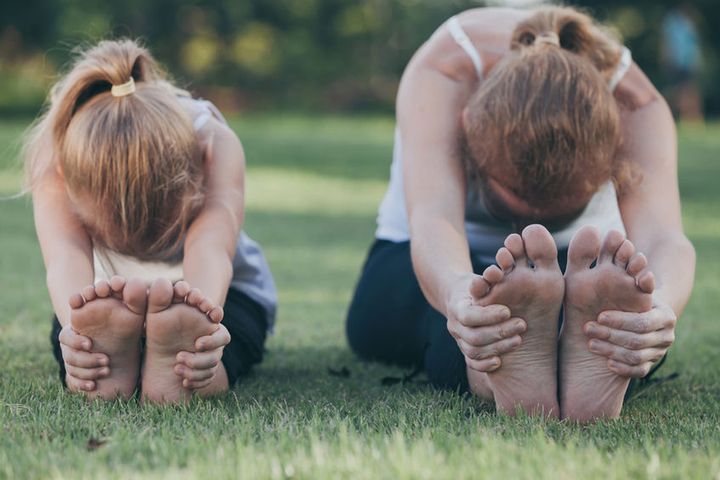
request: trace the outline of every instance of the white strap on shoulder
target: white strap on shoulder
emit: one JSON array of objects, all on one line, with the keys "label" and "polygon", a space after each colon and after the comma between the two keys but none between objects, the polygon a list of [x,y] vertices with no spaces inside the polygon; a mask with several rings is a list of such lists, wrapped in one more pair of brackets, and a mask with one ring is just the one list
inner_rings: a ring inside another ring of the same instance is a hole
[{"label": "white strap on shoulder", "polygon": [[199,131],[207,122],[212,116],[211,112],[206,110],[199,114],[196,118],[193,123],[193,126],[195,131]]},{"label": "white strap on shoulder", "polygon": [[458,45],[465,51],[472,61],[475,67],[479,79],[483,79],[483,62],[477,50],[464,30],[463,30],[457,17],[453,16],[448,20],[447,24],[450,34]]},{"label": "white strap on shoulder", "polygon": [[610,80],[608,86],[610,91],[614,91],[617,86],[629,69],[632,63],[632,56],[630,51],[627,47],[623,46],[621,56],[616,70]]}]

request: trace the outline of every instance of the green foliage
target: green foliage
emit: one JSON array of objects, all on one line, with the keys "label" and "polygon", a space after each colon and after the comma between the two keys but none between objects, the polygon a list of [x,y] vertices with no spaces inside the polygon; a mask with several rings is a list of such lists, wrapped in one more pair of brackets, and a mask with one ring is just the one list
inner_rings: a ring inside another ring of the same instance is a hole
[{"label": "green foliage", "polygon": [[[50,305],[28,200],[0,200],[0,445],[0,478],[429,478],[716,478],[720,473],[720,354],[716,340],[720,334],[720,278],[717,274],[720,233],[717,153],[720,149],[720,125],[680,131],[680,181],[687,232],[697,248],[699,261],[694,296],[678,326],[677,341],[660,375],[679,371],[678,380],[650,387],[628,403],[621,420],[583,427],[552,421],[497,417],[488,404],[449,392],[439,392],[420,382],[382,387],[381,377],[403,375],[400,369],[359,362],[348,349],[344,334],[344,315],[373,231],[376,209],[387,185],[393,126],[390,118],[251,116],[230,122],[242,139],[248,158],[246,230],[263,245],[278,283],[281,303],[277,331],[269,342],[265,361],[230,394],[184,407],[142,408],[135,402],[87,403],[62,391],[48,341]],[[10,195],[18,190],[20,175],[14,161],[16,148],[0,149],[0,195]],[[24,124],[0,122],[0,145],[13,145]],[[328,367],[350,369],[348,379],[329,375]]]}]

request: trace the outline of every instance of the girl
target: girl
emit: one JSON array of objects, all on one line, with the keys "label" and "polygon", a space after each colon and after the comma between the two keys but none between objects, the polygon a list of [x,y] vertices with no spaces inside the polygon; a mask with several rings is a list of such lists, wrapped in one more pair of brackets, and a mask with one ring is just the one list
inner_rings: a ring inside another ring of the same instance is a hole
[{"label": "girl", "polygon": [[[402,78],[397,101],[398,124],[389,190],[380,208],[377,232],[348,314],[347,331],[351,347],[363,358],[423,367],[434,385],[463,390],[494,401],[500,412],[514,413],[517,409],[581,421],[618,416],[631,378],[643,378],[673,343],[675,320],[682,313],[692,289],[695,252],[682,230],[676,168],[675,127],[665,102],[622,46],[585,14],[571,8],[543,7],[535,11],[487,8],[466,11],[445,22],[412,58]],[[562,333],[557,336],[562,308]]]},{"label": "girl", "polygon": [[53,87],[48,111],[41,117],[26,145],[27,175],[33,198],[36,228],[47,271],[47,285],[56,315],[51,336],[62,379],[69,389],[93,398],[129,398],[139,387],[144,401],[178,403],[195,393],[204,396],[225,391],[262,358],[265,335],[275,318],[276,294],[270,271],[258,246],[242,232],[244,161],[242,145],[214,106],[171,85],[147,50],[132,41],[104,41],[80,55],[68,74]]}]

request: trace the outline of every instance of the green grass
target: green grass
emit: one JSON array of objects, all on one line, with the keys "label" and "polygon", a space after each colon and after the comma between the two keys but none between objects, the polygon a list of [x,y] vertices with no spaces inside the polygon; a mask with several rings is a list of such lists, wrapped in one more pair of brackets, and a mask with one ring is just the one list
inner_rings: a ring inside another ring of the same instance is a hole
[{"label": "green grass", "polygon": [[[720,197],[716,190],[720,174],[720,126],[682,131],[680,180],[684,199],[685,225],[700,257],[693,299],[678,326],[677,341],[663,372],[680,372],[679,379],[651,387],[628,403],[620,420],[583,427],[538,419],[497,417],[488,403],[432,389],[422,382],[386,387],[379,382],[383,376],[404,374],[403,370],[357,361],[349,351],[344,336],[344,316],[357,275],[373,234],[375,213],[387,182],[393,129],[391,119],[251,117],[233,122],[248,155],[246,231],[263,245],[279,287],[281,304],[276,334],[269,340],[266,360],[230,394],[208,401],[195,401],[187,407],[141,408],[136,402],[88,403],[61,390],[48,342],[50,305],[44,284],[44,273],[28,199],[0,200],[0,477],[104,478],[207,477],[244,478],[434,478],[483,477],[568,478],[720,478],[720,324],[717,320],[720,309]],[[24,123],[0,123],[0,196],[17,192],[20,176],[13,160]],[[328,375],[328,367],[350,369],[349,379]]]}]

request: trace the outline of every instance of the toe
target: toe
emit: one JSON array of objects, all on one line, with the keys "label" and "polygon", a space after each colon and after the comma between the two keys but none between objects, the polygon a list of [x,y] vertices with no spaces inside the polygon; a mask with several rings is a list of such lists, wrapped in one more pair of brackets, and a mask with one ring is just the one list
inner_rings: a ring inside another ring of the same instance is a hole
[{"label": "toe", "polygon": [[126,282],[123,291],[123,300],[124,302],[130,310],[137,314],[143,314],[147,311],[148,297],[148,292],[145,283],[139,279],[131,279]]},{"label": "toe", "polygon": [[514,259],[514,263],[517,265],[522,265],[526,260],[526,256],[524,243],[522,237],[518,234],[511,234],[505,240],[504,244],[507,249],[512,255]]},{"label": "toe", "polygon": [[585,269],[589,268],[598,257],[600,250],[600,236],[599,231],[594,227],[590,226],[586,226],[578,230],[571,240],[569,245],[568,254],[568,261],[567,270],[574,270]]},{"label": "toe", "polygon": [[522,238],[524,242],[525,250],[528,256],[532,261],[534,265],[541,267],[551,267],[557,264],[557,248],[553,237],[545,227],[537,225],[531,225],[525,228],[522,233]]},{"label": "toe", "polygon": [[73,310],[81,308],[85,303],[85,301],[83,295],[79,293],[72,295],[69,300],[69,304],[71,308]]},{"label": "toe", "polygon": [[482,276],[474,275],[470,285],[470,292],[469,292],[474,299],[478,299],[484,297],[489,291],[491,286]]},{"label": "toe", "polygon": [[154,281],[150,287],[148,296],[147,313],[156,313],[164,310],[168,308],[172,302],[173,296],[173,288],[172,283],[167,279],[161,278]]},{"label": "toe", "polygon": [[633,244],[629,239],[625,239],[616,252],[614,258],[614,263],[625,270],[630,259],[635,253],[635,248]]},{"label": "toe", "polygon": [[188,294],[185,300],[186,304],[193,306],[198,307],[202,301],[204,297],[201,291],[197,288],[193,288]]},{"label": "toe", "polygon": [[655,283],[654,274],[649,271],[644,271],[638,276],[636,281],[639,289],[645,293],[653,293],[655,287]]},{"label": "toe", "polygon": [[84,299],[85,303],[89,302],[97,298],[97,293],[96,295],[95,289],[93,285],[92,285],[85,287],[81,292],[81,294]]},{"label": "toe", "polygon": [[611,230],[606,235],[602,244],[600,255],[598,263],[612,262],[617,252],[626,239],[624,234],[616,230]]},{"label": "toe", "polygon": [[95,291],[98,297],[103,298],[107,298],[112,292],[110,285],[106,280],[99,280],[95,285]]},{"label": "toe", "polygon": [[180,281],[176,282],[173,288],[174,292],[174,296],[173,301],[176,303],[183,303],[191,290],[190,285],[185,281]]},{"label": "toe", "polygon": [[110,279],[109,284],[111,289],[114,296],[120,299],[122,298],[122,293],[126,283],[126,279],[121,276],[115,275]]},{"label": "toe", "polygon": [[626,270],[629,275],[635,277],[643,270],[647,267],[647,260],[643,253],[636,253],[629,261]]},{"label": "toe", "polygon": [[502,270],[496,265],[491,265],[485,269],[483,273],[483,277],[489,285],[491,287],[495,284],[499,283],[502,280],[504,275]]},{"label": "toe", "polygon": [[496,255],[496,261],[499,266],[503,271],[507,272],[511,270],[514,265],[514,259],[511,253],[506,247],[501,247],[498,251]]}]

